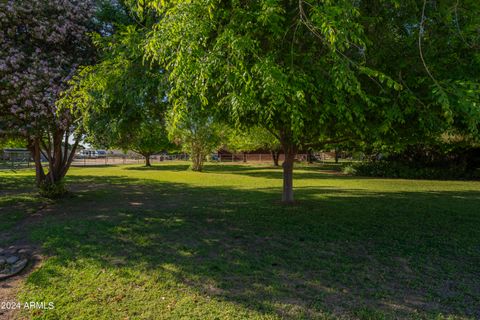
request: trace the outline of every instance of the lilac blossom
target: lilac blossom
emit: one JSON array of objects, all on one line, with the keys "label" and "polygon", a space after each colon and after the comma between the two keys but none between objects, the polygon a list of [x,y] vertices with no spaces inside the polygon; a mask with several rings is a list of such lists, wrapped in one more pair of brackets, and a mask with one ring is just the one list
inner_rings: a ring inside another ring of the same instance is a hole
[{"label": "lilac blossom", "polygon": [[[0,137],[24,137],[33,153],[35,148],[48,156],[50,162],[58,163],[60,154],[54,145],[62,146],[63,140],[57,141],[73,133],[76,129],[73,115],[76,113],[58,107],[58,101],[62,93],[67,87],[67,83],[78,66],[88,64],[92,57],[92,47],[89,34],[93,29],[94,4],[89,0],[31,0],[27,1],[8,0],[0,2]],[[52,163],[49,174],[63,177],[65,169],[59,167],[60,173],[52,172]],[[37,181],[43,170],[39,174],[37,167]],[[62,164],[67,159],[61,159]],[[57,158],[53,157],[57,151]]]}]

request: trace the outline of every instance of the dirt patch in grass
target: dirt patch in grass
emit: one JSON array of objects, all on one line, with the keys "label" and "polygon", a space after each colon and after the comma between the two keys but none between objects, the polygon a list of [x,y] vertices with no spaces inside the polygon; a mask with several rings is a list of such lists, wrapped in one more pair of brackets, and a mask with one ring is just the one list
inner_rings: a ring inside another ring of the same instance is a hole
[{"label": "dirt patch in grass", "polygon": [[[18,289],[25,275],[20,275],[1,281],[0,282],[0,303],[17,303],[18,301],[16,297]],[[0,309],[0,319],[8,320],[13,319],[18,310],[14,309]]]}]

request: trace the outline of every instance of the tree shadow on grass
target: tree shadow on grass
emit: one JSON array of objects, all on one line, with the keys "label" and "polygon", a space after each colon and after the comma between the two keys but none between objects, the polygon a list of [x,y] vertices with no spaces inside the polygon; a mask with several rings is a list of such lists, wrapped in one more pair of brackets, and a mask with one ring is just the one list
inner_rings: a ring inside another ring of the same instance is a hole
[{"label": "tree shadow on grass", "polygon": [[[147,286],[154,279],[169,279],[174,282],[169,290],[185,295],[192,291],[206,304],[211,297],[266,315],[288,318],[318,318],[326,315],[349,318],[381,318],[384,314],[398,318],[428,317],[440,314],[462,317],[480,317],[480,291],[480,192],[395,192],[381,193],[325,187],[300,188],[297,192],[300,205],[287,207],[271,204],[279,189],[250,190],[213,187],[194,187],[184,184],[115,177],[76,176],[71,178],[77,189],[75,198],[50,208],[52,216],[31,230],[33,239],[42,245],[55,261],[35,272],[28,280],[28,289],[39,298],[54,287],[59,297],[75,280],[75,274],[56,273],[55,270],[86,269],[98,265],[99,274],[93,281],[81,284],[93,287],[85,295],[91,294],[106,275],[101,272],[118,272],[116,282],[140,281],[149,293],[146,297],[155,300],[155,285]],[[115,289],[125,291],[126,300],[133,299],[134,293],[125,286]],[[119,307],[120,301],[101,306],[106,309]]]},{"label": "tree shadow on grass", "polygon": [[108,164],[103,163],[91,164],[84,164],[80,162],[76,163],[73,163],[71,167],[74,168],[109,168],[123,166],[124,164]]},{"label": "tree shadow on grass", "polygon": [[[267,166],[269,165],[262,166],[247,164],[223,164],[207,164],[204,166],[203,173],[207,174],[211,173],[218,174],[242,175],[256,178],[260,178],[281,180],[283,178],[282,167]],[[360,179],[357,177],[353,177],[340,174],[337,170],[335,170],[328,166],[315,165],[309,166],[299,165],[294,171],[294,179],[313,179],[330,178],[333,176],[339,179]],[[189,169],[190,165],[188,164],[166,164],[154,165],[151,167],[137,167],[139,166],[126,167],[125,170],[150,171],[185,171]],[[360,178],[363,179],[372,179],[370,178]]]},{"label": "tree shadow on grass", "polygon": [[35,190],[35,185],[33,176],[22,175],[12,176],[11,175],[5,176],[0,176],[0,196],[7,194],[15,193],[17,194],[23,192],[31,192]]},{"label": "tree shadow on grass", "polygon": [[8,231],[19,222],[38,211],[50,201],[47,200],[38,196],[34,180],[35,179],[30,176],[19,175],[14,178],[11,176],[0,176],[0,248],[4,247],[2,233]]},{"label": "tree shadow on grass", "polygon": [[185,171],[189,169],[190,165],[186,163],[187,164],[174,164],[164,163],[164,164],[157,165],[159,164],[154,164],[153,163],[151,167],[141,166],[134,166],[126,167],[125,170],[147,171]]}]

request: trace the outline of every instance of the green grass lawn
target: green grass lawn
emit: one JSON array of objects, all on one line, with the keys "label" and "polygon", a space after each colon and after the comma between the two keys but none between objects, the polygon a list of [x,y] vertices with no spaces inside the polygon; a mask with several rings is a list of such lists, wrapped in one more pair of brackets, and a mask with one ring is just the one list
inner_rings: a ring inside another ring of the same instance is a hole
[{"label": "green grass lawn", "polygon": [[[41,246],[48,257],[41,267],[29,276],[20,292],[19,301],[53,301],[55,310],[27,312],[23,316],[39,319],[395,319],[475,319],[480,317],[480,182],[399,180],[347,177],[322,171],[317,167],[298,167],[295,172],[296,206],[282,206],[279,201],[282,182],[280,169],[237,165],[208,165],[203,173],[188,172],[186,163],[176,162],[147,169],[139,166],[73,168],[67,179],[73,196],[47,205],[44,211],[44,218],[26,227],[30,241]],[[29,215],[22,208],[46,205],[44,201],[33,196],[32,171],[0,172],[0,232]]]},{"label": "green grass lawn", "polygon": [[35,212],[47,204],[51,202],[46,199],[39,198],[36,193],[32,191],[32,184],[35,182],[32,179],[32,172],[24,170],[18,171],[6,170],[8,171],[0,171],[0,232],[7,231],[20,221],[30,214]]}]

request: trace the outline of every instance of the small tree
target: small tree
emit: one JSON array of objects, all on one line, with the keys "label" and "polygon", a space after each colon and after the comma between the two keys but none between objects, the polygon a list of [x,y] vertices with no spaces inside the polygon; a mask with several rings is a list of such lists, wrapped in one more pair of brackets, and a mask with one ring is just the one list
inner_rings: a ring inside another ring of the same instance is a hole
[{"label": "small tree", "polygon": [[258,150],[267,150],[271,153],[274,166],[279,166],[279,157],[281,146],[277,138],[267,130],[261,127],[254,127],[247,130],[230,130],[227,139],[226,148],[233,151],[246,152]]},{"label": "small tree", "polygon": [[181,146],[183,151],[189,154],[192,162],[191,170],[201,172],[207,156],[216,150],[221,145],[222,127],[210,116],[206,115],[195,108],[191,108],[189,104],[185,103],[171,111],[169,121],[169,127],[170,137],[172,141]]},{"label": "small tree", "polygon": [[111,119],[102,127],[95,127],[91,126],[88,132],[87,138],[87,142],[105,148],[115,148],[125,150],[131,150],[141,155],[145,158],[145,166],[151,167],[151,156],[160,152],[170,150],[174,148],[174,144],[169,141],[164,122],[161,118],[153,118],[148,119],[144,118],[141,122],[135,123],[130,123],[129,128],[124,128],[118,123],[118,119]]},{"label": "small tree", "polygon": [[[93,51],[87,34],[94,29],[93,19],[95,6],[92,1],[54,0],[49,1],[34,0],[30,1],[0,1],[0,136],[6,137],[21,138],[25,140],[35,162],[37,186],[54,192],[53,196],[63,194],[64,190],[61,183],[69,168],[81,137],[76,116],[69,110],[59,108],[58,99],[78,65],[90,63]],[[41,160],[43,155],[48,161],[48,171],[46,174]],[[69,145],[69,140],[73,135],[75,142]]]},{"label": "small tree", "polygon": [[164,124],[157,121],[144,121],[139,128],[135,129],[131,137],[129,142],[126,146],[130,149],[142,155],[145,159],[145,166],[150,167],[151,165],[150,159],[152,155],[164,151],[166,151],[172,148],[172,143],[168,140],[168,136]]}]

